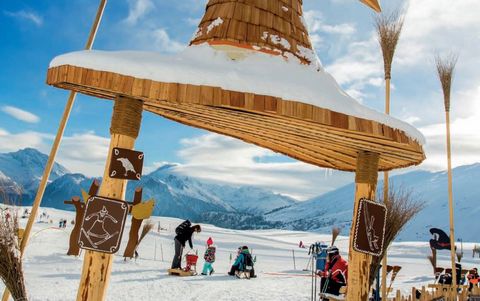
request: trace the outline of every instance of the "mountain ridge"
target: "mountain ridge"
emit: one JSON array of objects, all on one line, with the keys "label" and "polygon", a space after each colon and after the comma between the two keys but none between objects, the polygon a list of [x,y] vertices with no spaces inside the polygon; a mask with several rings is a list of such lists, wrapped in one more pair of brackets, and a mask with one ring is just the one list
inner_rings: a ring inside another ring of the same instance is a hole
[{"label": "mountain ridge", "polygon": [[[156,202],[153,215],[192,219],[192,221],[209,223],[219,226],[240,229],[256,229],[277,228],[328,233],[333,225],[349,229],[351,223],[354,193],[354,182],[303,202],[254,186],[238,186],[213,183],[186,176],[174,170],[179,165],[167,163],[146,175],[139,181],[130,181],[127,187],[126,199],[131,201],[136,187],[143,186],[143,199],[155,198]],[[448,229],[447,175],[445,171],[435,172],[417,170],[391,177],[390,181],[397,186],[401,186],[413,190],[415,198],[425,201],[426,207],[416,218],[411,221],[400,235],[398,240],[424,240],[429,238],[428,227],[437,227]],[[22,205],[27,205],[33,201],[34,194],[44,168],[40,165],[46,163],[48,157],[34,149],[26,149],[14,153],[0,154],[0,184],[13,201],[22,200]],[[480,177],[480,162],[454,168],[454,195],[457,238],[475,239],[475,231],[470,231],[470,221],[480,217],[480,206],[475,206],[474,201],[480,194],[480,186],[474,182]],[[93,179],[78,173],[71,173],[65,168],[56,163],[41,206],[62,209],[73,210],[72,206],[63,204],[63,201],[80,194],[81,189],[88,190]],[[381,195],[382,181],[379,181],[377,195]],[[20,183],[14,181],[23,175]],[[22,187],[26,182],[28,189]],[[28,171],[28,166],[34,167]]]}]

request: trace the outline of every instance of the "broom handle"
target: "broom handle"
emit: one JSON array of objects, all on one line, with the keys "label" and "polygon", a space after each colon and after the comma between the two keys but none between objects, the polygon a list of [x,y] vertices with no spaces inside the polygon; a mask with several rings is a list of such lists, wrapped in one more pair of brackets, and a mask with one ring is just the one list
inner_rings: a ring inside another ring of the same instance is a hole
[{"label": "broom handle", "polygon": [[[66,105],[63,114],[48,160],[41,180],[37,192],[26,227],[20,246],[21,257],[23,257],[24,252],[29,240],[29,237],[39,208],[44,194],[48,179],[54,164],[56,155],[68,121],[76,96],[76,92],[71,91]],[[92,48],[101,20],[107,1],[108,0],[101,0],[97,12],[96,16],[87,41],[85,47],[86,51]],[[8,301],[10,293],[6,287],[1,301]]]}]

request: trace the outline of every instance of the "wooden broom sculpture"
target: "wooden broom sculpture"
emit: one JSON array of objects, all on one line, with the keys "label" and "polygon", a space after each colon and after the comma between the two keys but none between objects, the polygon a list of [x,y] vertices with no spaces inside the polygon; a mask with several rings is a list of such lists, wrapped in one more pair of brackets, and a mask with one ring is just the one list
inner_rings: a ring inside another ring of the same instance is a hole
[{"label": "wooden broom sculpture", "polygon": [[454,226],[454,211],[453,202],[452,179],[451,154],[450,133],[450,98],[453,75],[458,56],[455,54],[451,54],[443,58],[437,55],[435,59],[438,74],[442,88],[444,99],[444,104],[446,117],[447,147],[448,175],[449,210],[450,220],[450,233],[451,253],[452,275],[452,283],[456,284],[457,274],[456,276],[455,256],[456,258],[455,249]]},{"label": "wooden broom sculpture", "polygon": [[25,285],[20,248],[18,217],[16,213],[11,214],[7,211],[0,211],[0,277],[12,295],[15,300],[28,300]]},{"label": "wooden broom sculpture", "polygon": [[[377,31],[378,39],[382,52],[384,64],[385,88],[385,113],[390,115],[390,92],[391,70],[394,55],[396,48],[403,26],[404,19],[402,18],[397,10],[389,15],[384,14],[380,14],[375,17],[375,26]],[[382,268],[382,300],[386,300],[387,296],[386,286],[387,278],[386,268]],[[387,202],[389,193],[388,190],[389,187],[388,174],[387,170],[384,174],[384,184],[383,186],[384,202]],[[382,261],[382,266],[387,267],[387,251],[388,245],[386,245],[384,249],[384,253]]]},{"label": "wooden broom sculpture", "polygon": [[342,230],[338,227],[333,227],[332,230],[332,237],[331,246],[333,246],[336,240],[336,239],[340,233],[341,231]]},{"label": "wooden broom sculpture", "polygon": [[[135,252],[136,253],[136,250],[140,244],[149,232],[153,229],[155,225],[152,221],[148,220],[143,226],[138,242],[135,248]],[[138,256],[135,254],[135,258]]]}]

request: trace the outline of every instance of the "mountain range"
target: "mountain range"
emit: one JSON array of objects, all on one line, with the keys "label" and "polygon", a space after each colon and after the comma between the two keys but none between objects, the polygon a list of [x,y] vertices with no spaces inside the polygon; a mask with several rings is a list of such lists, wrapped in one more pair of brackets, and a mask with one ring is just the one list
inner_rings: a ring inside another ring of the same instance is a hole
[{"label": "mountain range", "polygon": [[[286,196],[253,186],[238,186],[210,183],[177,173],[175,164],[167,164],[144,176],[140,181],[130,181],[127,187],[126,200],[132,200],[135,187],[143,186],[143,199],[155,198],[156,202],[153,215],[186,218],[199,222],[209,223],[223,227],[239,229],[256,229],[277,228],[328,233],[333,225],[345,228],[343,235],[347,235],[351,223],[354,194],[354,184],[352,183],[306,201],[301,202]],[[430,236],[428,230],[432,227],[442,228],[448,232],[448,209],[447,172],[431,172],[418,170],[391,177],[391,181],[395,186],[411,191],[413,197],[425,203],[425,208],[416,218],[411,221],[400,235],[398,240],[428,240]],[[0,154],[0,184],[9,199],[15,201],[21,200],[22,205],[30,205],[33,201],[42,173],[48,157],[36,150],[29,148],[15,152]],[[453,170],[455,210],[456,237],[468,241],[478,240],[480,236],[474,230],[474,223],[480,215],[480,207],[477,202],[480,194],[480,186],[478,182],[480,175],[480,163],[458,167]],[[55,162],[53,170],[42,201],[42,206],[68,210],[73,210],[72,206],[63,204],[63,201],[80,194],[81,189],[88,190],[93,179],[77,173],[72,173]],[[380,180],[378,187],[384,186]]]}]

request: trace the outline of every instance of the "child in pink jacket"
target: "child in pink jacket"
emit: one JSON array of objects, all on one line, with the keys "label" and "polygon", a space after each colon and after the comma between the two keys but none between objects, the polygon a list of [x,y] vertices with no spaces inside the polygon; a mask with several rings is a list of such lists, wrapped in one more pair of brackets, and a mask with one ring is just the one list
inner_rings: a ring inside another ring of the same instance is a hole
[{"label": "child in pink jacket", "polygon": [[207,248],[205,252],[204,257],[205,262],[203,268],[202,275],[209,275],[213,274],[214,270],[212,265],[215,261],[215,256],[216,248],[213,244],[213,240],[210,236],[207,241]]}]

